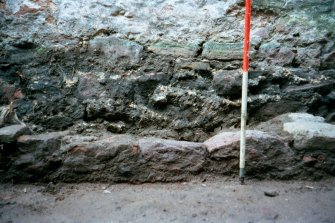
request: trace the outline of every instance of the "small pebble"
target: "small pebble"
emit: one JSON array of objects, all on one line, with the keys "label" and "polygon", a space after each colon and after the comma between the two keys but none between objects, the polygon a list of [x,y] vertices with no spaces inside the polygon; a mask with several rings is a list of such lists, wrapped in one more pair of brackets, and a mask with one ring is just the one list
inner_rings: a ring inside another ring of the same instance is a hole
[{"label": "small pebble", "polygon": [[275,197],[279,195],[280,194],[276,191],[264,191],[264,195],[270,197]]}]

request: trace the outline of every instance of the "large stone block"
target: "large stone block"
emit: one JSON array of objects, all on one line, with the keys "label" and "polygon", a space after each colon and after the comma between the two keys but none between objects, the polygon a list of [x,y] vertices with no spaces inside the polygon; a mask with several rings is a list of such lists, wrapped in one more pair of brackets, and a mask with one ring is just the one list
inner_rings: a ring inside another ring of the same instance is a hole
[{"label": "large stone block", "polygon": [[182,141],[170,140],[166,140],[155,138],[144,138],[139,140],[138,146],[140,153],[140,158],[138,162],[140,164],[139,169],[142,173],[137,176],[137,181],[161,181],[165,182],[172,181],[187,180],[192,175],[198,174],[204,169],[206,161],[207,153],[208,153],[204,144]]},{"label": "large stone block", "polygon": [[199,49],[201,41],[187,42],[181,42],[165,41],[161,41],[151,45],[148,49],[153,52],[158,54],[169,55],[179,57],[177,56],[186,57],[192,57],[196,56],[197,52]]},{"label": "large stone block", "polygon": [[333,1],[331,0],[325,0],[321,1],[315,0],[306,0],[302,1],[298,0],[288,0],[290,1],[284,0],[254,0],[253,3],[253,8],[257,9],[268,10],[285,13],[292,10],[309,10],[310,14],[312,12],[328,12],[332,9]]},{"label": "large stone block", "polygon": [[29,128],[27,126],[23,125],[12,125],[1,128],[0,129],[0,143],[14,143],[17,139],[20,136],[24,134],[29,134],[30,132]]},{"label": "large stone block", "polygon": [[93,53],[100,55],[101,58],[111,64],[121,61],[127,62],[131,65],[137,64],[140,60],[143,49],[144,47],[134,42],[113,37],[108,36],[108,37],[99,36],[89,41],[89,50]]},{"label": "large stone block", "polygon": [[167,171],[188,172],[196,172],[200,171],[204,164],[207,151],[205,146],[201,143],[196,143],[184,141],[167,140],[152,138],[145,138],[139,140],[139,148],[144,159],[149,163],[149,167],[155,170]]},{"label": "large stone block", "polygon": [[243,44],[241,43],[222,43],[211,41],[209,41],[204,44],[202,55],[203,56],[209,59],[233,60],[238,60],[242,59],[243,49]]},{"label": "large stone block", "polygon": [[[283,171],[291,166],[293,161],[293,153],[282,138],[277,135],[256,130],[248,130],[246,133],[247,146],[246,147],[246,169],[250,177],[251,175],[264,177],[268,174],[271,174],[271,170]],[[239,168],[240,134],[240,132],[222,132],[205,141],[204,143],[208,148],[210,161],[209,162],[208,168],[215,173],[219,173],[224,174],[237,172]]]},{"label": "large stone block", "polygon": [[227,96],[236,96],[236,95],[240,96],[242,84],[242,75],[240,70],[226,70],[224,71],[220,71],[214,74],[214,76],[212,82],[214,88],[218,94],[218,95]]},{"label": "large stone block", "polygon": [[196,143],[183,141],[167,140],[155,138],[143,138],[138,140],[134,137],[130,135],[119,135],[113,135],[107,138],[89,142],[71,143],[69,140],[66,145],[61,149],[64,157],[64,164],[58,171],[57,175],[62,176],[64,181],[71,181],[79,176],[74,175],[79,173],[88,175],[78,177],[86,180],[90,177],[95,177],[102,180],[140,182],[157,181],[174,181],[183,179],[187,179],[190,174],[196,174],[202,171],[206,161],[207,153],[206,147],[201,143]]},{"label": "large stone block", "polygon": [[261,124],[256,128],[265,131],[275,132],[280,135],[290,138],[292,140],[294,148],[300,150],[312,151],[319,150],[326,151],[335,152],[335,125],[330,124],[325,122],[324,118],[319,116],[315,116],[307,113],[288,113],[279,116]]},{"label": "large stone block", "polygon": [[297,149],[302,149],[307,150],[311,149],[316,150],[327,150],[335,152],[335,125],[320,122],[302,121],[292,122],[284,123],[283,129],[292,135],[294,140],[294,147]]},{"label": "large stone block", "polygon": [[20,151],[24,153],[36,152],[41,153],[51,153],[56,150],[60,148],[61,144],[61,138],[69,134],[69,131],[64,131],[60,132],[54,132],[35,135],[23,135],[19,137],[17,141],[17,145]]},{"label": "large stone block", "polygon": [[94,138],[90,137],[80,137],[68,138],[61,148],[62,152],[63,152],[71,156],[75,156],[79,154],[82,154],[89,157],[93,157],[98,160],[103,161],[108,161],[117,156],[121,151],[125,150],[130,149],[137,144],[136,138],[130,135],[119,134],[121,135],[114,135],[107,138],[95,140]]}]

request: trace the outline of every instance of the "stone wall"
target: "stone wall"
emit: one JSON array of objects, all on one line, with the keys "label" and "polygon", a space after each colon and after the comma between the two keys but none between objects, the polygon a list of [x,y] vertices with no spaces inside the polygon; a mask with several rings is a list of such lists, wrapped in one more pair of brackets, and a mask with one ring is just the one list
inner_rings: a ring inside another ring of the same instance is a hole
[{"label": "stone wall", "polygon": [[[223,128],[234,128],[239,126],[243,26],[243,0],[194,0],[165,0],[155,1],[133,0],[88,0],[0,0],[0,104],[6,105],[13,101],[19,119],[27,123],[34,132],[71,129],[81,134],[88,132],[106,130],[116,133],[131,133],[143,136],[155,136],[194,141],[204,141],[214,132]],[[254,0],[252,17],[251,66],[249,88],[249,125],[253,125],[283,113],[300,111],[322,116],[329,122],[334,122],[335,38],[335,2],[331,0]]]}]

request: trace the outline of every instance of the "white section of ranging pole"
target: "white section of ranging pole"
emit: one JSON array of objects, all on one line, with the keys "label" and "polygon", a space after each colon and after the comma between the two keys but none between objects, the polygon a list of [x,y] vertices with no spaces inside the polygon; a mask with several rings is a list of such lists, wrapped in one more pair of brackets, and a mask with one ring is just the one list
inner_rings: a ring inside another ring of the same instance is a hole
[{"label": "white section of ranging pole", "polygon": [[243,184],[244,183],[245,171],[245,163],[246,143],[246,130],[247,110],[247,101],[248,81],[248,72],[243,72],[242,83],[242,93],[241,112],[241,127],[240,146],[240,165],[239,163],[240,171],[240,175],[239,173],[241,183]]}]

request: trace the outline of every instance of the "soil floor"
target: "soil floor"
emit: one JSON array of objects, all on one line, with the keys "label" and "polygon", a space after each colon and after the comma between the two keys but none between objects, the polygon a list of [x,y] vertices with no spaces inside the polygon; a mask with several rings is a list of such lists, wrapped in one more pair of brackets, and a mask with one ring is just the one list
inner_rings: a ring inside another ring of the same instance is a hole
[{"label": "soil floor", "polygon": [[0,223],[53,223],[57,222],[72,223],[116,223],[129,222],[138,223],[181,222],[185,223],[208,222],[303,222],[335,222],[335,179],[330,179],[317,182],[301,181],[280,182],[276,181],[247,181],[245,185],[240,185],[237,180],[216,179],[204,181],[198,180],[187,182],[164,184],[159,183],[134,185],[124,184],[82,184],[16,185],[4,184],[0,185]]}]

